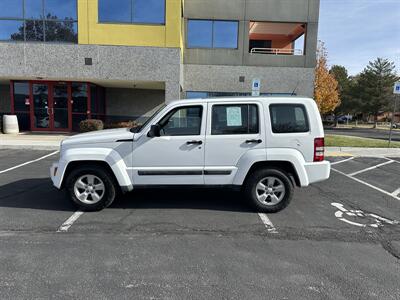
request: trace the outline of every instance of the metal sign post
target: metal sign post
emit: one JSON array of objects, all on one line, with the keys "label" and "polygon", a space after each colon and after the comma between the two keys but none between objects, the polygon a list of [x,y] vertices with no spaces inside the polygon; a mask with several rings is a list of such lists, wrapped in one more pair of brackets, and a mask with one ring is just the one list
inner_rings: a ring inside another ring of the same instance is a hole
[{"label": "metal sign post", "polygon": [[389,139],[388,148],[390,148],[390,146],[392,138],[393,125],[396,111],[397,97],[399,94],[400,96],[400,82],[396,82],[394,86],[393,94],[395,95],[394,98],[394,105],[393,112],[391,120],[389,136]]}]

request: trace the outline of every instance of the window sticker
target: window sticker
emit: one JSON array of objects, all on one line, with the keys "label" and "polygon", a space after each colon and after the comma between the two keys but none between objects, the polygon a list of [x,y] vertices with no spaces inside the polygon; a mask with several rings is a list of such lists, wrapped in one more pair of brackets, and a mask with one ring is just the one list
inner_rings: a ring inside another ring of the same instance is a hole
[{"label": "window sticker", "polygon": [[242,120],[241,111],[241,107],[228,107],[226,108],[227,122],[227,126],[242,126]]}]

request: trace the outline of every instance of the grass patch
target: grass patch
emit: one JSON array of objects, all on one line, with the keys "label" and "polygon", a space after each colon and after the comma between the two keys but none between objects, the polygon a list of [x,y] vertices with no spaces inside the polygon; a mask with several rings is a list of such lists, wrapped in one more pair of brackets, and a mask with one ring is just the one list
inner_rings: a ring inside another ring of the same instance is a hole
[{"label": "grass patch", "polygon": [[[325,146],[336,147],[352,147],[375,148],[388,148],[388,141],[376,139],[366,138],[355,137],[351,136],[335,135],[325,135]],[[391,148],[400,148],[400,142],[391,142]]]}]

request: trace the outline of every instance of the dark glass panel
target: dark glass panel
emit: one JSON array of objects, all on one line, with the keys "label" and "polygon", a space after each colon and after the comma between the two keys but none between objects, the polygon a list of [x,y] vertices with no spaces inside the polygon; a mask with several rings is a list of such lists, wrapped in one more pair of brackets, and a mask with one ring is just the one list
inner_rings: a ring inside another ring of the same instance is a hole
[{"label": "dark glass panel", "polygon": [[56,84],[58,85],[54,85],[53,94],[53,100],[54,122],[54,127],[56,128],[63,129],[67,129],[68,127],[68,89],[67,84]]},{"label": "dark glass panel", "polygon": [[87,115],[85,114],[72,114],[72,129],[74,132],[78,132],[80,131],[79,127],[79,123],[82,121],[87,119]]},{"label": "dark glass panel", "polygon": [[99,111],[98,98],[99,98],[97,86],[92,84],[90,86],[90,90],[91,108],[91,112],[92,114],[100,112]]},{"label": "dark glass panel", "polygon": [[159,123],[161,127],[161,135],[166,136],[176,136],[195,135],[199,135],[201,130],[202,112],[202,106],[195,106],[191,107],[178,108],[172,111],[167,114]]},{"label": "dark glass panel", "polygon": [[187,38],[188,48],[212,48],[212,21],[206,20],[188,20],[188,26],[187,24],[188,29]]},{"label": "dark glass panel", "polygon": [[28,113],[16,113],[18,120],[19,130],[22,131],[28,131],[31,129],[30,126],[30,114]]},{"label": "dark glass panel", "polygon": [[238,22],[234,21],[214,21],[213,32],[213,48],[229,48],[236,49],[238,45]]},{"label": "dark glass panel", "polygon": [[32,85],[34,112],[34,123],[36,128],[50,128],[50,120],[48,98],[48,84],[34,84]]},{"label": "dark glass panel", "polygon": [[29,88],[29,83],[25,82],[15,82],[14,85],[14,110],[17,111],[29,111],[30,107],[29,96],[30,95]]},{"label": "dark glass panel", "polygon": [[258,110],[256,105],[245,105],[240,104],[236,105],[214,105],[212,109],[212,125],[211,131],[213,135],[247,134],[253,134],[259,132]]},{"label": "dark glass panel", "polygon": [[77,5],[77,0],[45,0],[45,6],[44,4],[45,12],[45,17],[48,18],[54,19],[55,18],[62,20],[67,19],[73,20],[77,20],[77,10],[76,3]]},{"label": "dark glass panel", "polygon": [[98,14],[99,22],[111,22],[128,23],[132,21],[132,14],[131,16],[132,8],[132,4],[131,0],[98,0]]},{"label": "dark glass panel", "polygon": [[22,0],[1,0],[0,3],[0,18],[23,18],[23,4]]},{"label": "dark glass panel", "polygon": [[24,40],[24,25],[23,21],[9,20],[0,20],[0,40],[7,41],[11,40],[22,41]]},{"label": "dark glass panel", "polygon": [[87,105],[88,97],[87,88],[87,84],[83,83],[72,83],[72,112],[77,112],[84,113],[86,114],[88,109]]},{"label": "dark glass panel", "polygon": [[137,23],[165,24],[165,0],[133,0],[133,23]]},{"label": "dark glass panel", "polygon": [[46,41],[55,42],[67,42],[76,43],[78,38],[77,29],[77,22],[67,21],[60,22],[58,21],[45,21],[45,37]]},{"label": "dark glass panel", "polygon": [[28,19],[39,19],[43,17],[44,13],[42,0],[25,0],[25,18]]},{"label": "dark glass panel", "polygon": [[299,104],[271,104],[270,107],[270,112],[272,127],[272,131],[275,133],[285,133],[308,132],[309,130],[309,125],[307,116],[306,111],[304,106]]},{"label": "dark glass panel", "polygon": [[41,20],[26,20],[25,23],[25,31],[26,41],[44,41],[43,21]]}]

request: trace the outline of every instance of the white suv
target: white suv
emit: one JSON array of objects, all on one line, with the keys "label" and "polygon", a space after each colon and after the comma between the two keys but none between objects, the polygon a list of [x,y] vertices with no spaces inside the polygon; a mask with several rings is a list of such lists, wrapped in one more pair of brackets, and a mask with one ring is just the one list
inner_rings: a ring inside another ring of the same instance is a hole
[{"label": "white suv", "polygon": [[328,179],[330,174],[330,163],[324,160],[324,134],[320,115],[314,100],[306,98],[288,97],[258,97],[256,98],[227,98],[186,100],[176,101],[162,107],[140,127],[132,129],[115,129],[82,134],[71,137],[62,142],[59,161],[51,167],[51,177],[55,187],[59,189],[66,188],[71,199],[81,210],[98,210],[109,206],[119,192],[125,192],[141,187],[180,185],[205,186],[234,186],[241,187],[244,194],[259,212],[276,212],[286,207],[293,196],[294,186],[305,187],[312,183]]}]

